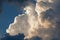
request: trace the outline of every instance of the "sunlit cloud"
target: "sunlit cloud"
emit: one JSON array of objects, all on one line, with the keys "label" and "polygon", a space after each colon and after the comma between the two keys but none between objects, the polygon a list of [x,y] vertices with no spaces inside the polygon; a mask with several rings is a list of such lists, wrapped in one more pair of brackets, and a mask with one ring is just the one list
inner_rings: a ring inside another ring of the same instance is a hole
[{"label": "sunlit cloud", "polygon": [[[57,7],[53,7],[56,6],[57,2],[53,0],[36,0],[36,5],[30,2],[29,1],[29,5],[26,5],[26,7],[24,9],[25,12],[26,10],[25,14],[20,15],[19,13],[19,15],[15,17],[14,22],[10,24],[8,29],[5,31],[11,35],[17,35],[19,33],[24,33],[25,37],[26,38],[30,38],[34,36],[36,36],[40,37],[44,40],[50,40],[54,37],[57,37],[54,35],[59,35],[57,34],[58,32],[56,30],[57,26],[57,22],[59,18],[59,17],[56,11],[58,10]],[[60,0],[58,0],[58,1],[59,1]],[[55,3],[56,3],[56,4],[55,5]],[[56,10],[55,11],[55,9],[56,9]]]}]

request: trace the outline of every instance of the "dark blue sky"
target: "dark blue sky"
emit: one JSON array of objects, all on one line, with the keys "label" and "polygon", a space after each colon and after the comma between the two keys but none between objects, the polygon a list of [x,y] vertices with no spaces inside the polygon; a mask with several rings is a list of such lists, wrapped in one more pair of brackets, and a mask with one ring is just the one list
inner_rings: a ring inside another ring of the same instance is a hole
[{"label": "dark blue sky", "polygon": [[18,10],[19,12],[18,7],[18,5],[14,4],[12,5],[8,3],[3,3],[3,7],[2,5],[3,9],[3,11],[4,12],[0,13],[0,37],[4,34],[6,33],[6,29],[8,28],[9,24],[13,22],[14,21],[14,17],[18,15],[19,14]]}]

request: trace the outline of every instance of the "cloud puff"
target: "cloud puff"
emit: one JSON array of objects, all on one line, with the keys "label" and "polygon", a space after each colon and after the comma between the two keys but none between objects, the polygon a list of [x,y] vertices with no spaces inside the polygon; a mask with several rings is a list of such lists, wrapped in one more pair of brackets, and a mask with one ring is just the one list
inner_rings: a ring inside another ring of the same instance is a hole
[{"label": "cloud puff", "polygon": [[59,4],[59,0],[36,0],[36,5],[34,4],[29,2],[29,5],[25,5],[27,6],[23,9],[26,11],[25,14],[19,15],[15,17],[14,22],[10,24],[8,29],[5,31],[11,35],[15,35],[19,33],[24,33],[26,37],[24,38],[30,38],[34,36],[37,36],[42,38],[42,40],[52,40],[52,38],[57,37],[55,38],[59,37],[58,34],[60,33],[58,28],[58,26],[59,28],[58,23],[60,19],[60,15],[59,17],[60,11],[59,13],[60,8],[59,10],[58,8],[60,5],[57,4]]},{"label": "cloud puff", "polygon": [[[12,34],[15,35],[21,32],[21,33],[26,33],[26,31],[28,31],[28,28],[29,28],[29,24],[28,24],[27,19],[28,19],[27,15],[22,15],[21,16],[20,15],[15,17],[14,23],[10,24],[9,29],[7,30],[7,33],[10,33]],[[28,27],[27,27],[28,26]],[[27,28],[27,29],[26,28]],[[12,29],[12,30],[11,30]],[[23,29],[23,30],[22,29]]]}]

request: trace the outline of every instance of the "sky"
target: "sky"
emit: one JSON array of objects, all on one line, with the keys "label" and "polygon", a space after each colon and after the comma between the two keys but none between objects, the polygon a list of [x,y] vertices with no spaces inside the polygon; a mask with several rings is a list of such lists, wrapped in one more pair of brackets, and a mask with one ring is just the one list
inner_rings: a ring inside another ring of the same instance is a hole
[{"label": "sky", "polygon": [[19,10],[17,5],[15,4],[11,5],[10,3],[3,3],[3,7],[2,5],[3,9],[2,8],[3,12],[1,13],[0,14],[0,36],[1,36],[6,33],[6,29],[8,28],[9,24],[13,22],[14,18],[14,17],[18,15],[20,10]]}]

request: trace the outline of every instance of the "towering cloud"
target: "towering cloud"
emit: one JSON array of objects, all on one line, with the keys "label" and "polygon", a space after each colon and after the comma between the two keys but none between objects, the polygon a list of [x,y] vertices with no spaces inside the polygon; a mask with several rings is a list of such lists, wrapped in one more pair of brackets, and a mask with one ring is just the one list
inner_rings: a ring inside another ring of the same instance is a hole
[{"label": "towering cloud", "polygon": [[60,15],[59,17],[60,11],[59,13],[60,9],[58,7],[60,6],[59,3],[60,1],[58,0],[35,0],[36,2],[36,4],[30,2],[34,1],[32,0],[33,1],[28,0],[31,1],[27,3],[29,4],[25,6],[27,7],[24,8],[25,12],[26,10],[25,14],[21,14],[21,16],[19,13],[19,15],[15,17],[14,22],[10,24],[8,29],[5,31],[11,35],[17,35],[19,33],[24,33],[25,34],[25,38],[30,38],[34,36],[37,36],[42,38],[42,40],[53,40],[51,39],[56,37],[57,38],[60,36],[58,34],[60,33],[58,27],[60,26],[57,26],[60,19]]}]

